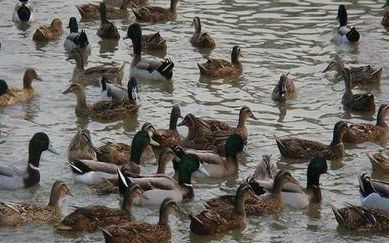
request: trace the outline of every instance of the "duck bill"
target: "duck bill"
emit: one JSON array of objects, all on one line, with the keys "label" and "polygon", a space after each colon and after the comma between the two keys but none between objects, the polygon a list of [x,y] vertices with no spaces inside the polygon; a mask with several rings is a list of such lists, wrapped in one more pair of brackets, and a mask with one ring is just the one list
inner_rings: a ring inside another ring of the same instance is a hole
[{"label": "duck bill", "polygon": [[178,127],[182,126],[186,126],[186,122],[185,119],[183,120],[179,123],[177,125]]},{"label": "duck bill", "polygon": [[252,155],[247,146],[248,145],[244,145],[242,151],[247,157],[251,157]]},{"label": "duck bill", "polygon": [[51,143],[49,143],[47,150],[48,151],[54,154],[59,155],[59,151],[58,153],[54,147],[53,147]]},{"label": "duck bill", "polygon": [[332,62],[321,72],[324,73],[332,69],[332,66],[335,64]]},{"label": "duck bill", "polygon": [[199,168],[197,169],[198,171],[206,176],[209,176],[209,173],[202,164],[201,162],[199,165]]},{"label": "duck bill", "polygon": [[42,77],[38,75],[35,79],[35,80],[44,81]]},{"label": "duck bill", "polygon": [[65,194],[70,196],[73,197],[75,196],[69,191],[68,190]]},{"label": "duck bill", "polygon": [[153,146],[158,147],[161,145],[159,143],[154,140],[150,137],[150,145]]},{"label": "duck bill", "polygon": [[71,85],[69,88],[62,92],[62,94],[67,94],[71,92]]},{"label": "duck bill", "polygon": [[253,120],[258,120],[258,119],[255,115],[251,113],[250,118],[255,119]]}]

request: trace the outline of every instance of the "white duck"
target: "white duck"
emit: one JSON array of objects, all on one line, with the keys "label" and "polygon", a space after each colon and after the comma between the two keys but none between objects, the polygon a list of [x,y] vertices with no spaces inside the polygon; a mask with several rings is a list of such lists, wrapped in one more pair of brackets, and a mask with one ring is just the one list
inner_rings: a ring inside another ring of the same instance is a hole
[{"label": "white duck", "polygon": [[359,181],[360,197],[362,205],[366,207],[385,210],[385,211],[389,211],[389,182],[372,179],[365,173],[359,177]]}]

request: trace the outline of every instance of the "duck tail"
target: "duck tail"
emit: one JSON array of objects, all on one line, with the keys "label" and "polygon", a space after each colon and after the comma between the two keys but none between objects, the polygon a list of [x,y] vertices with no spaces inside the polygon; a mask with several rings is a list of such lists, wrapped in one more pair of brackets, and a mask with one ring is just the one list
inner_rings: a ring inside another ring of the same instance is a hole
[{"label": "duck tail", "polygon": [[370,195],[370,194],[375,192],[375,191],[371,185],[370,181],[370,177],[365,173],[364,173],[358,177],[359,183],[359,188],[361,196],[364,198]]},{"label": "duck tail", "polygon": [[191,225],[204,225],[204,223],[197,217],[192,214],[189,214],[189,217],[191,221]]},{"label": "duck tail", "polygon": [[104,238],[106,242],[115,242],[115,240],[113,236],[107,229],[101,228],[100,230],[102,231]]},{"label": "duck tail", "polygon": [[165,59],[161,65],[159,66],[158,71],[160,73],[165,77],[168,79],[171,79],[173,74],[173,70],[174,64],[170,59]]},{"label": "duck tail", "polygon": [[374,72],[370,74],[370,78],[372,79],[379,80],[381,79],[382,72],[382,68],[380,68],[374,71]]},{"label": "duck tail", "polygon": [[276,141],[276,143],[280,151],[283,149],[285,149],[285,145],[284,145],[279,137],[275,136],[274,137]]},{"label": "duck tail", "polygon": [[197,63],[197,65],[199,69],[201,74],[206,74],[207,69],[201,64]]},{"label": "duck tail", "polygon": [[33,36],[33,40],[36,41],[47,41],[48,39],[44,32],[43,32],[41,28],[40,28],[36,30]]},{"label": "duck tail", "polygon": [[85,12],[81,5],[75,5],[80,14],[82,18],[85,18]]},{"label": "duck tail", "polygon": [[339,225],[344,226],[346,225],[345,220],[339,209],[338,209],[331,205],[332,210]]},{"label": "duck tail", "polygon": [[370,161],[373,167],[374,170],[375,167],[379,168],[380,166],[379,160],[378,162],[377,160],[374,156],[374,155],[369,152],[366,153],[366,154]]}]

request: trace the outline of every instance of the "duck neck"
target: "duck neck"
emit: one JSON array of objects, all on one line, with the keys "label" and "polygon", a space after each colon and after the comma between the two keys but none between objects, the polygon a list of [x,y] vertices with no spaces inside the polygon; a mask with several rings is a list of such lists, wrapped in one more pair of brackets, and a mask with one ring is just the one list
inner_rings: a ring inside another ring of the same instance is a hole
[{"label": "duck neck", "polygon": [[157,170],[157,174],[165,174],[166,170],[166,160],[165,162],[162,154],[163,153],[161,153],[158,164]]},{"label": "duck neck", "polygon": [[138,147],[140,146],[133,145],[131,148],[131,158],[130,156],[131,161],[138,165],[140,164],[141,158],[144,148]]},{"label": "duck neck", "polygon": [[158,225],[162,225],[167,226],[169,225],[169,213],[167,208],[161,208],[160,211],[160,213]]},{"label": "duck neck", "polygon": [[308,190],[312,193],[310,201],[313,203],[319,203],[322,201],[322,197],[319,180],[320,180],[320,175],[308,175],[307,180],[307,190]]},{"label": "duck neck", "polygon": [[88,107],[87,109],[86,97],[85,92],[81,91],[76,93],[77,100],[76,109],[76,114],[81,115],[87,113]]},{"label": "duck neck", "polygon": [[171,12],[175,12],[176,11],[176,7],[178,2],[178,0],[171,0],[170,9]]},{"label": "duck neck", "polygon": [[244,205],[246,200],[247,200],[242,194],[241,196],[237,197],[239,196],[236,197],[234,208],[235,213],[239,215],[243,215],[244,217],[246,216],[245,209]]},{"label": "duck neck", "polygon": [[232,51],[231,58],[231,63],[235,65],[239,65],[240,67],[239,57],[239,53],[233,52]]},{"label": "duck neck", "polygon": [[241,128],[245,128],[246,120],[247,122],[247,117],[246,115],[242,113],[242,115],[241,113],[239,117],[238,126],[236,127]]},{"label": "duck neck", "polygon": [[227,154],[226,152],[226,163],[227,161],[226,165],[228,166],[232,166],[234,171],[236,171],[236,173],[239,169],[239,162],[238,164],[237,154]]},{"label": "duck neck", "polygon": [[30,74],[25,73],[23,79],[23,88],[26,89],[32,89],[31,82],[32,84],[32,78],[28,75]]},{"label": "duck neck", "polygon": [[121,209],[126,211],[127,212],[131,215],[132,213],[131,211],[133,202],[133,198],[131,197],[129,192],[128,192],[124,193],[124,194],[122,202]]},{"label": "duck neck", "polygon": [[136,37],[132,39],[133,45],[133,49],[134,55],[141,56],[142,44],[141,36],[137,37]]},{"label": "duck neck", "polygon": [[104,24],[108,23],[106,10],[105,9],[101,11],[100,10],[100,15],[101,23]]},{"label": "duck neck", "polygon": [[59,203],[60,198],[59,194],[54,191],[55,189],[53,188],[51,192],[51,193],[48,205],[49,207],[58,208],[56,209],[60,208]]},{"label": "duck neck", "polygon": [[377,121],[376,126],[384,127],[388,127],[388,125],[387,125],[385,120],[386,116],[386,112],[379,112],[382,110],[380,110],[377,115]]},{"label": "duck neck", "polygon": [[274,182],[273,189],[272,187],[271,193],[276,196],[280,196],[281,195],[282,187],[283,185],[279,179],[276,179]]},{"label": "duck neck", "polygon": [[334,131],[333,134],[333,139],[330,145],[330,146],[334,146],[338,145],[342,143],[342,136],[338,131]]},{"label": "duck neck", "polygon": [[196,19],[194,23],[195,31],[196,35],[202,34],[201,33],[201,23],[199,19]]},{"label": "duck neck", "polygon": [[[24,183],[25,187],[30,187],[39,183],[40,179],[39,164],[39,159],[38,162],[38,166],[33,165],[32,163],[28,163],[27,172],[27,177],[24,178]],[[40,158],[40,155],[39,156]]]},{"label": "duck neck", "polygon": [[174,131],[178,130],[177,129],[178,116],[173,112],[172,112],[170,116],[169,130]]}]

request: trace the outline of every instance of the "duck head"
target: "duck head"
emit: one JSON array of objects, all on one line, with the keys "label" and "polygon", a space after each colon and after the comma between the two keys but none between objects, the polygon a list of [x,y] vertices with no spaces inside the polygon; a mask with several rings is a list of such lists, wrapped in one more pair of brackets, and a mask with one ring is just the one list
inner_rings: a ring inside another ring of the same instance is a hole
[{"label": "duck head", "polygon": [[151,123],[147,122],[145,122],[142,127],[141,130],[147,132],[148,135],[150,140],[149,144],[153,146],[157,146],[156,147],[160,146],[160,144],[152,139],[152,138],[156,132],[156,131],[154,127]]},{"label": "duck head", "polygon": [[385,124],[385,119],[389,114],[389,105],[387,104],[382,104],[379,108],[377,115],[377,126],[380,125]]},{"label": "duck head", "polygon": [[282,189],[282,188],[286,183],[299,184],[299,183],[289,172],[284,170],[280,170],[276,175],[274,179],[273,187],[272,189],[272,193],[280,193]]},{"label": "duck head", "polygon": [[137,86],[137,82],[135,78],[133,77],[131,77],[127,85],[128,94],[129,100],[131,100],[135,102],[138,100]]},{"label": "duck head", "polygon": [[132,141],[131,148],[131,161],[132,161],[137,164],[140,164],[140,159],[143,152],[145,148],[149,145],[150,145],[151,140],[149,135],[147,131],[142,130],[138,132],[137,132],[134,137]]},{"label": "duck head", "polygon": [[191,177],[193,173],[193,172],[197,171],[207,176],[209,176],[208,172],[203,166],[200,162],[200,160],[197,155],[191,154],[184,154],[180,159],[176,166],[177,168],[178,180],[180,184],[191,187],[192,186],[191,181]]},{"label": "duck head", "polygon": [[30,89],[33,87],[31,86],[32,80],[36,80],[43,81],[43,79],[37,74],[36,70],[32,68],[27,68],[24,74],[23,81],[23,87],[26,89]]},{"label": "duck head", "polygon": [[81,85],[77,83],[73,82],[72,82],[70,86],[64,91],[63,90],[63,94],[66,94],[73,93],[77,95],[77,94],[81,94],[84,93],[84,87]]},{"label": "duck head", "polygon": [[70,29],[70,33],[78,33],[78,23],[76,17],[70,17],[68,27]]},{"label": "duck head", "polygon": [[337,18],[339,21],[341,27],[347,25],[347,12],[345,6],[345,5],[341,4],[343,5],[339,5],[338,10]]},{"label": "duck head", "polygon": [[229,136],[225,144],[225,151],[226,157],[233,157],[235,158],[238,153],[243,152],[248,156],[250,156],[250,155],[247,148],[247,144],[239,134],[233,134]]},{"label": "duck head", "polygon": [[331,145],[336,145],[343,142],[342,141],[343,137],[346,132],[348,128],[348,124],[346,122],[342,121],[338,121],[335,125],[333,131],[333,139],[331,143]]},{"label": "duck head", "polygon": [[317,189],[320,185],[319,182],[320,178],[320,175],[327,173],[328,167],[327,168],[327,163],[325,159],[317,157],[318,158],[313,158],[310,162],[308,166],[307,173],[307,188],[316,187]]},{"label": "duck head", "polygon": [[13,97],[15,97],[15,96],[9,88],[5,80],[1,79],[0,80],[0,96],[7,94]]},{"label": "duck head", "polygon": [[60,32],[58,31],[62,31],[62,21],[58,18],[54,18],[52,22],[51,21],[51,26],[54,30]]},{"label": "duck head", "polygon": [[239,58],[242,57],[241,52],[241,50],[239,46],[234,46],[232,50],[231,57],[231,62],[234,64],[239,63]]},{"label": "duck head", "polygon": [[178,157],[173,151],[171,148],[164,148],[160,153],[158,160],[158,165],[157,174],[165,174],[167,163],[168,165],[171,161],[173,164],[173,160],[177,160],[178,158]]},{"label": "duck head", "polygon": [[179,118],[182,118],[181,111],[178,105],[174,105],[172,108],[170,116],[170,119],[169,130],[176,130],[177,126],[177,122]]},{"label": "duck head", "polygon": [[194,26],[195,30],[196,35],[197,34],[200,34],[201,32],[201,22],[199,17],[194,17],[192,22],[191,26]]},{"label": "duck head", "polygon": [[168,225],[168,215],[172,214],[178,211],[179,209],[177,203],[171,198],[168,198],[164,199],[161,205],[160,210],[159,222],[157,223],[160,225]]},{"label": "duck head", "polygon": [[140,24],[136,23],[130,25],[127,30],[127,36],[123,39],[128,39],[128,38],[134,41],[135,40],[140,40],[142,36],[142,30]]},{"label": "duck head", "polygon": [[73,196],[70,190],[64,181],[59,180],[55,181],[52,187],[50,199],[48,206],[58,206],[59,200],[67,195],[72,196]]},{"label": "duck head", "polygon": [[288,75],[289,73],[285,74],[282,74],[279,80],[277,85],[278,87],[279,94],[281,98],[285,98],[287,91],[287,83]]}]

